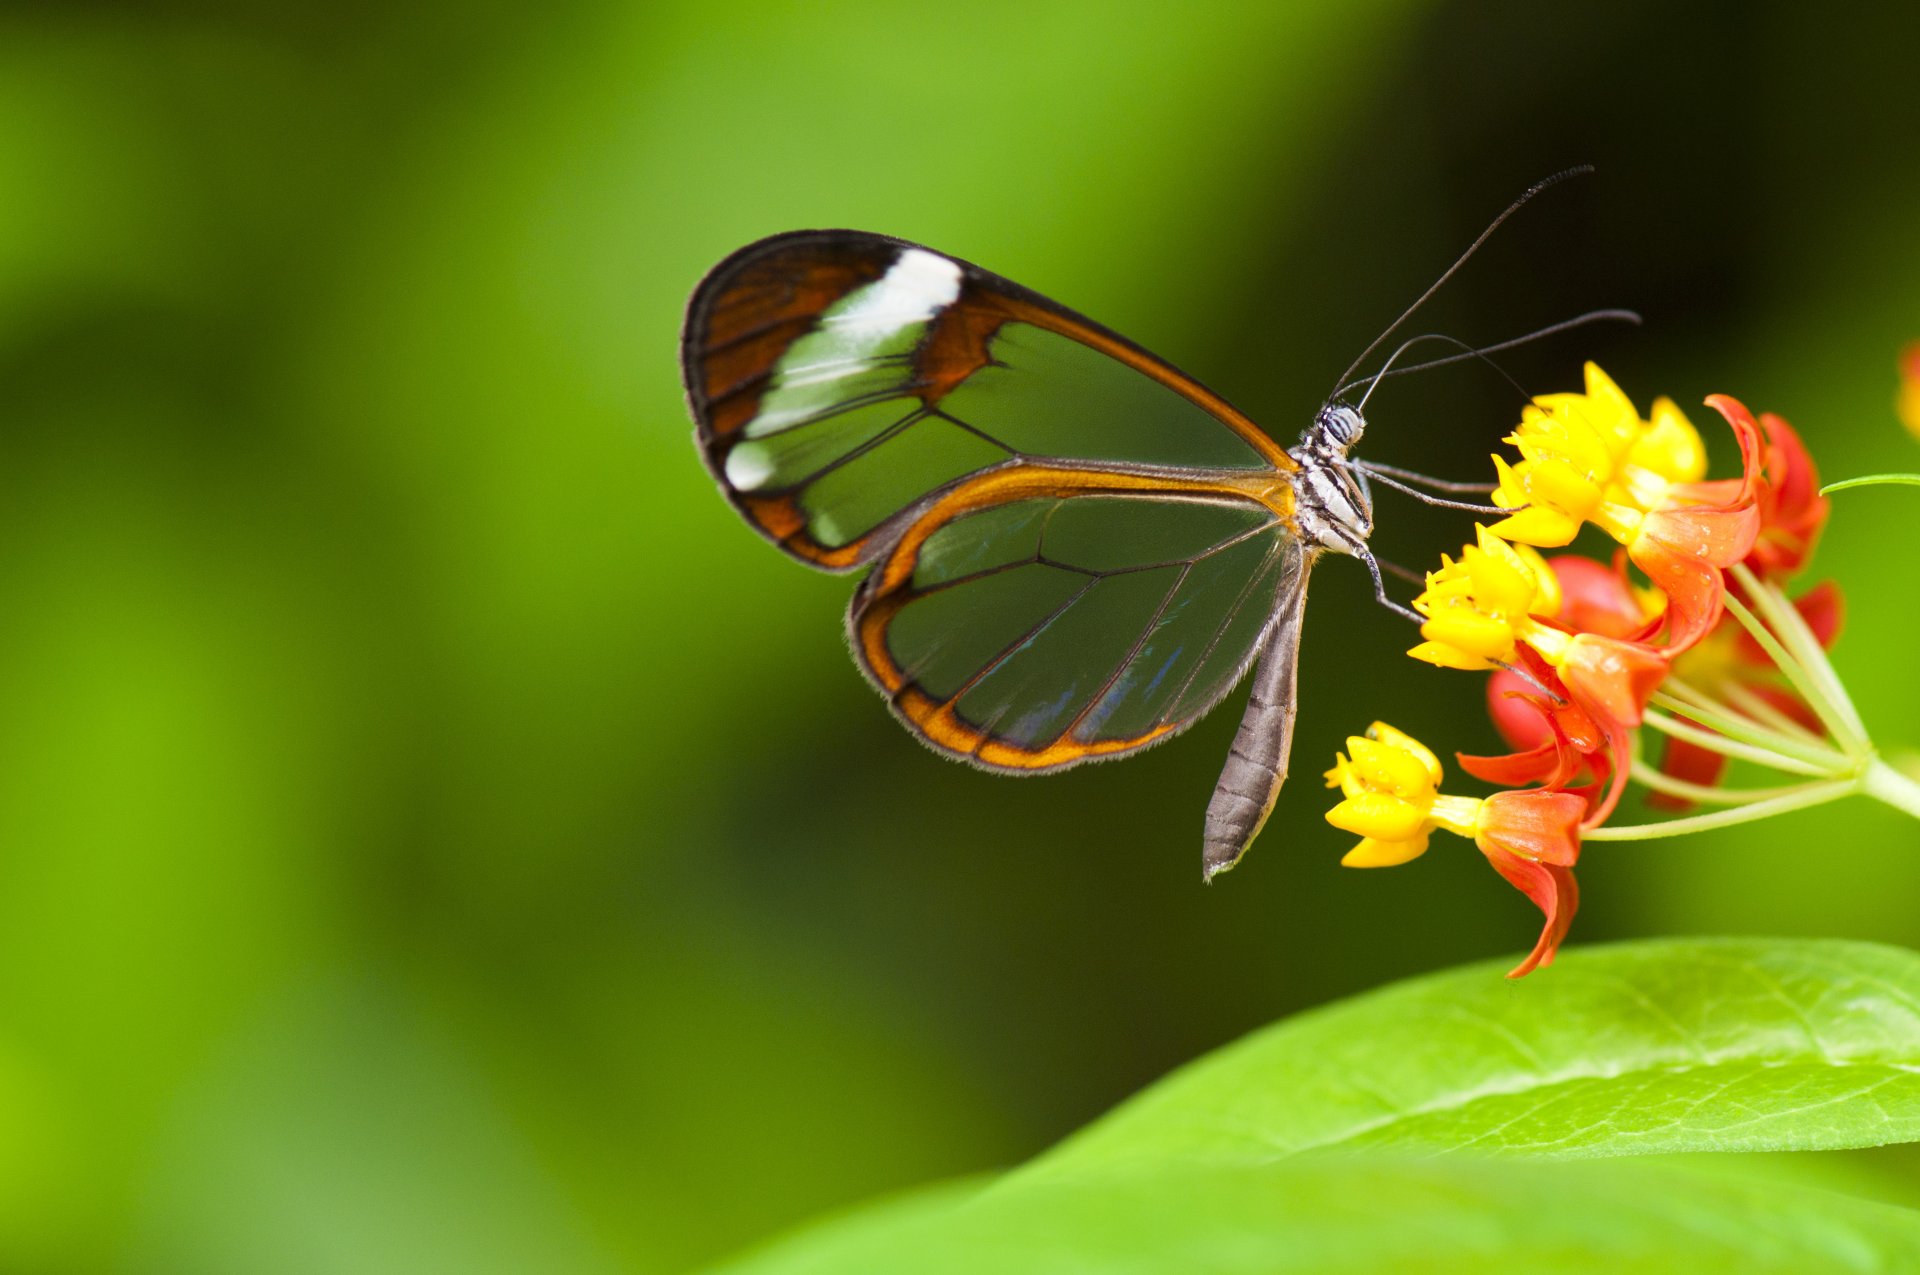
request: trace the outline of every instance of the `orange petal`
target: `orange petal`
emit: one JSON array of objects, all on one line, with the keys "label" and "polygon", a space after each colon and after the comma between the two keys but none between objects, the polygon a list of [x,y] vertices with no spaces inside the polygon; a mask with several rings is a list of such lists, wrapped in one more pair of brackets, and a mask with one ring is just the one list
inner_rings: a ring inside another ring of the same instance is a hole
[{"label": "orange petal", "polygon": [[1666,652],[1643,644],[1588,634],[1576,635],[1568,647],[1568,657],[1561,667],[1561,678],[1578,703],[1604,727],[1611,724],[1627,727],[1638,726],[1646,704],[1670,670]]},{"label": "orange petal", "polygon": [[1742,496],[1752,498],[1755,484],[1759,482],[1763,471],[1762,441],[1760,431],[1749,410],[1737,400],[1725,395],[1709,395],[1705,401],[1723,416],[1735,432],[1742,454]]},{"label": "orange petal", "polygon": [[1563,866],[1572,866],[1580,852],[1580,829],[1587,803],[1572,793],[1543,790],[1497,792],[1484,800],[1476,827],[1476,840],[1484,852],[1494,847],[1527,859]]},{"label": "orange petal", "polygon": [[1750,504],[1727,507],[1700,506],[1665,509],[1649,514],[1629,550],[1629,557],[1668,598],[1668,651],[1673,654],[1692,647],[1711,630],[1721,615],[1725,586],[1721,569],[1739,562],[1752,547],[1760,525],[1758,511]]},{"label": "orange petal", "polygon": [[1764,577],[1783,580],[1798,572],[1810,558],[1830,512],[1830,501],[1819,492],[1819,475],[1813,460],[1796,432],[1783,418],[1765,413],[1760,419],[1766,435],[1764,475],[1757,492],[1762,524],[1757,540],[1747,559],[1748,566]]}]

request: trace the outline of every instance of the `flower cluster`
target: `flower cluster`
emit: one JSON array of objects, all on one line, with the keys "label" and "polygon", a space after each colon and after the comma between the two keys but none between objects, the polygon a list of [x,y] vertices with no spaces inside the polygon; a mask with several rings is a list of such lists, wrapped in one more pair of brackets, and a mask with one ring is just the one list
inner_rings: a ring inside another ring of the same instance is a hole
[{"label": "flower cluster", "polygon": [[[1426,747],[1382,722],[1353,739],[1326,778],[1344,797],[1326,818],[1363,839],[1342,862],[1359,868],[1401,864],[1423,853],[1435,829],[1471,839],[1498,872],[1539,906],[1546,920],[1536,945],[1510,978],[1550,962],[1578,906],[1573,870],[1583,842],[1663,836],[1758,818],[1864,790],[1920,815],[1920,790],[1878,760],[1824,653],[1839,632],[1841,595],[1830,582],[1790,600],[1784,586],[1806,566],[1829,512],[1811,457],[1790,425],[1720,394],[1706,400],[1732,431],[1742,459],[1738,477],[1708,481],[1703,439],[1674,402],[1660,398],[1646,417],[1597,366],[1587,365],[1584,393],[1537,397],[1508,439],[1519,459],[1497,456],[1493,504],[1506,516],[1476,529],[1475,541],[1429,574],[1413,608],[1425,618],[1413,657],[1445,668],[1490,671],[1487,700],[1494,725],[1513,751],[1499,756],[1458,756],[1463,770],[1504,790],[1484,799],[1441,795],[1442,766]],[[1709,814],[1632,827],[1608,826],[1631,778],[1670,808],[1700,803],[1726,807]],[[1801,780],[1783,787],[1732,789],[1717,786],[1733,757],[1758,762]],[[1610,561],[1542,552],[1570,545],[1588,527],[1614,541]],[[1643,757],[1641,740],[1650,730],[1667,741],[1658,766]]]}]

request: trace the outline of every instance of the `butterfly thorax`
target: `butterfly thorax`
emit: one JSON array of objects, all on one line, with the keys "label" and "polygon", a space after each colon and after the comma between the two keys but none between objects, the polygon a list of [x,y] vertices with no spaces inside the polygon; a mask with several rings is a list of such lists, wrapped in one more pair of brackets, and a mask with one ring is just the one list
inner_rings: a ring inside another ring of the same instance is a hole
[{"label": "butterfly thorax", "polygon": [[1365,420],[1355,408],[1331,403],[1323,406],[1291,455],[1301,468],[1292,477],[1296,495],[1295,520],[1302,538],[1333,552],[1362,556],[1373,526],[1370,497],[1348,462],[1348,453],[1364,432]]}]

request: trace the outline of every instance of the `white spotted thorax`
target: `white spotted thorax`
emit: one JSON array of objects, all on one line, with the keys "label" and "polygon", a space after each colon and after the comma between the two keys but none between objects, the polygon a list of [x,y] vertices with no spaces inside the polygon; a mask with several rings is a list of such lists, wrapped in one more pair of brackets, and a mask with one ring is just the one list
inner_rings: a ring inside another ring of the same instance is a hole
[{"label": "white spotted thorax", "polygon": [[1373,526],[1370,493],[1350,467],[1346,458],[1363,434],[1366,421],[1359,411],[1342,403],[1324,405],[1292,454],[1302,468],[1293,478],[1297,498],[1296,521],[1303,537],[1330,551],[1366,558],[1366,543]]}]

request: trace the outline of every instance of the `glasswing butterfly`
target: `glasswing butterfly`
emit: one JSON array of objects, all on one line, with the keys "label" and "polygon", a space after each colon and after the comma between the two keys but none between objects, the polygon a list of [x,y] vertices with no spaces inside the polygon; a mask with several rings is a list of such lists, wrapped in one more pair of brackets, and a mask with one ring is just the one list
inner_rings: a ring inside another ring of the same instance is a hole
[{"label": "glasswing butterfly", "polygon": [[[830,572],[869,568],[849,605],[848,634],[856,661],[905,725],[935,750],[996,772],[1031,775],[1127,754],[1169,738],[1205,715],[1256,665],[1249,702],[1205,816],[1205,876],[1234,866],[1265,822],[1286,776],[1295,712],[1297,654],[1309,569],[1325,551],[1355,556],[1371,568],[1378,598],[1392,607],[1366,543],[1373,524],[1369,485],[1349,453],[1363,434],[1365,398],[1350,407],[1339,396],[1388,370],[1337,389],[1292,450],[1283,449],[1217,393],[1113,331],[1008,280],[955,257],[875,233],[826,229],[779,234],[739,249],[700,282],[686,314],[681,361],[699,447],[730,503],[764,536],[799,561]],[[1506,217],[1562,173],[1523,194],[1358,360],[1359,364],[1452,274]],[[1532,336],[1621,312],[1596,312]],[[1513,341],[1417,366],[1483,355]]]}]

